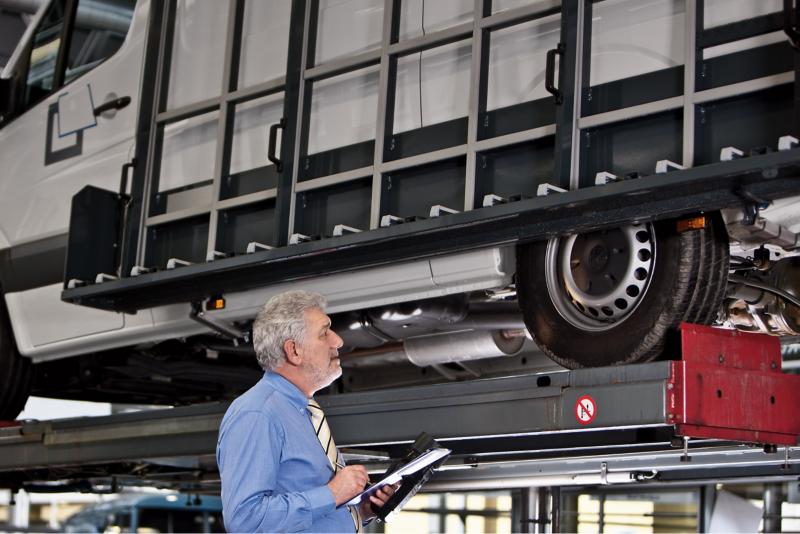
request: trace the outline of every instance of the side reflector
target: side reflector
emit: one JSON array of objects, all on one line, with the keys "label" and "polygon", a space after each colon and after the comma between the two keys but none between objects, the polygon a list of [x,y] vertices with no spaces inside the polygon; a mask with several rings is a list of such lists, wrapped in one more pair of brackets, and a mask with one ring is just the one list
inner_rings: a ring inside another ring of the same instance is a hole
[{"label": "side reflector", "polygon": [[677,231],[680,233],[690,230],[702,229],[706,227],[706,217],[698,217],[689,219],[678,221],[677,226]]}]

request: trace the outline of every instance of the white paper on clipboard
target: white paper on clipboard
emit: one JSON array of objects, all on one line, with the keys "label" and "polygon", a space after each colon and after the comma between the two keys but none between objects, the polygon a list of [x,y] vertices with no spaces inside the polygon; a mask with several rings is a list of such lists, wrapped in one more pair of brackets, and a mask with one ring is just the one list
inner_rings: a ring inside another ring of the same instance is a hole
[{"label": "white paper on clipboard", "polygon": [[360,494],[345,504],[346,506],[357,505],[363,500],[376,493],[377,490],[386,485],[392,485],[402,480],[403,476],[407,476],[419,471],[434,463],[452,452],[450,449],[442,448],[436,448],[426,452],[396,471],[392,473]]}]

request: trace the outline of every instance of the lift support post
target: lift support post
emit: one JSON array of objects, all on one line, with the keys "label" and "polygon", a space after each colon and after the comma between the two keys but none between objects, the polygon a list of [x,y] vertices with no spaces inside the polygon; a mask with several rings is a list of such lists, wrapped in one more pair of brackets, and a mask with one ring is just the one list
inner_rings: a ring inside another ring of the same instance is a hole
[{"label": "lift support post", "polygon": [[780,445],[797,446],[800,433],[800,420],[796,408],[800,403],[800,376],[783,374],[780,343],[778,338],[686,324],[681,324],[682,359],[672,363],[671,377],[667,384],[668,402],[668,419],[675,422],[677,435]]}]

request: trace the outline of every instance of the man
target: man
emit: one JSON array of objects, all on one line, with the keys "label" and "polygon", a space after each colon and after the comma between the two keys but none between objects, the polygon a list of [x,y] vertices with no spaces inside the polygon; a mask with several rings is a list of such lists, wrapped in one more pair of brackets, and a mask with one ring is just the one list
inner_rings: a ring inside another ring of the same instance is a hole
[{"label": "man", "polygon": [[[330,329],[331,321],[323,311],[327,303],[322,295],[300,291],[291,291],[273,297],[259,312],[253,325],[253,342],[259,363],[266,371],[260,382],[231,404],[221,424],[217,448],[217,461],[221,476],[224,521],[228,532],[355,532],[374,515],[367,500],[357,507],[342,506],[365,489],[369,476],[362,465],[344,467],[321,410],[313,399],[313,394],[331,383],[342,374],[337,350],[344,342]],[[388,486],[379,490],[370,501],[381,507],[395,491]]]}]

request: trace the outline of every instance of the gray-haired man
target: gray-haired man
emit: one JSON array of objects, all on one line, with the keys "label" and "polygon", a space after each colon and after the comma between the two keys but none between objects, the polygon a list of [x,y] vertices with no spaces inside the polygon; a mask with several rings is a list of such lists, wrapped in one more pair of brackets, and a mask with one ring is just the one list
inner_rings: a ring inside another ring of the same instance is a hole
[{"label": "gray-haired man", "polygon": [[[313,394],[333,382],[342,373],[337,350],[342,344],[342,339],[330,329],[331,321],[323,311],[327,303],[322,295],[300,291],[292,291],[274,296],[259,312],[253,325],[254,345],[259,363],[266,371],[263,379],[231,405],[222,421],[217,448],[217,459],[222,481],[223,516],[229,532],[360,532],[364,521],[375,517],[366,501],[358,507],[341,506],[363,491],[369,477],[362,465],[344,467],[320,408],[313,399]],[[384,487],[371,500],[381,507],[395,491],[392,487]]]}]

